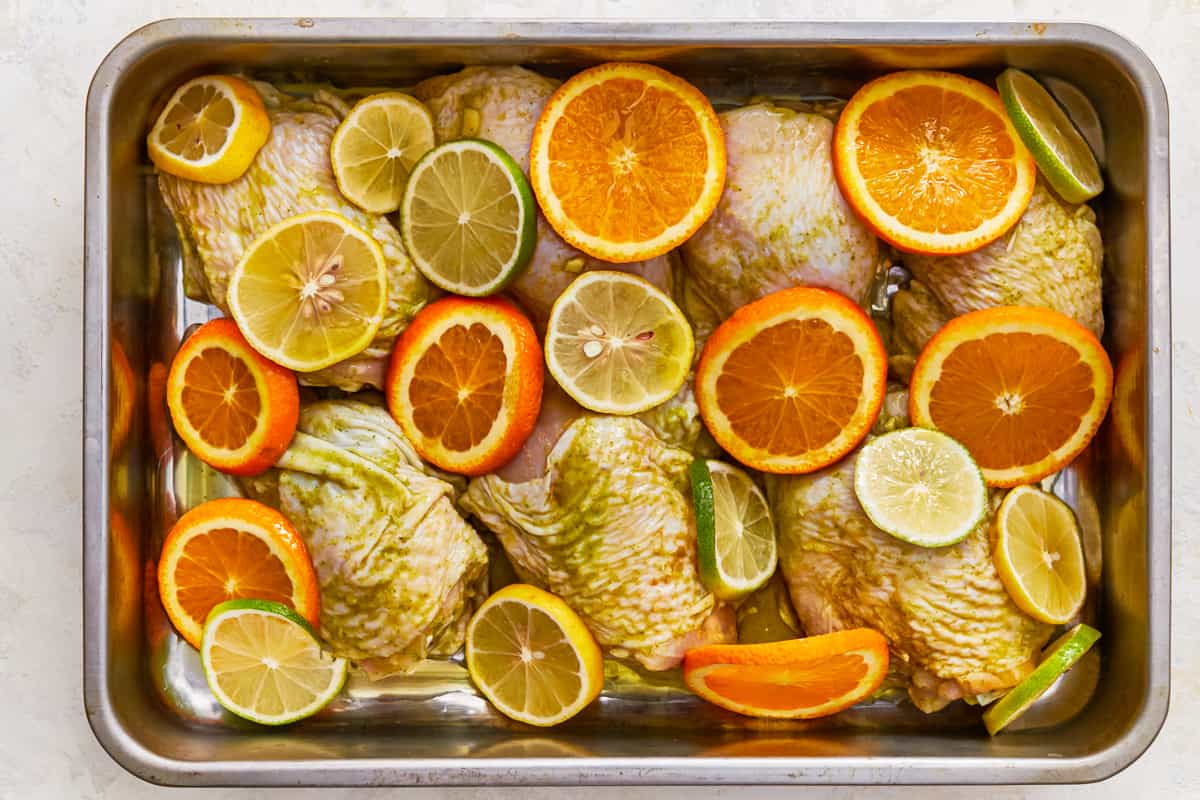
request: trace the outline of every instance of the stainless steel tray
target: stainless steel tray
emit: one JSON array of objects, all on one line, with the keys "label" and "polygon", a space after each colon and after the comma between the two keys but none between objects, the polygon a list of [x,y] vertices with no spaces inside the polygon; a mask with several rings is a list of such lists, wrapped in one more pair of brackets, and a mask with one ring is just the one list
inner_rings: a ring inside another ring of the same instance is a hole
[{"label": "stainless steel tray", "polygon": [[[1127,766],[1149,746],[1166,716],[1169,689],[1170,455],[1171,448],[1167,103],[1163,83],[1143,52],[1110,31],[1087,25],[733,22],[580,23],[386,19],[302,20],[171,20],[148,25],[118,44],[96,71],[87,101],[84,429],[84,697],[88,718],[101,744],[120,764],[145,780],[170,784],[306,785],[816,783],[1050,783],[1100,780]],[[180,80],[200,72],[240,69],[277,81],[326,79],[341,85],[402,85],[470,63],[522,63],[556,75],[612,58],[653,61],[685,75],[717,97],[736,101],[757,94],[846,96],[867,77],[895,68],[936,67],[987,75],[1008,63],[1072,80],[1094,100],[1108,135],[1108,187],[1098,206],[1106,249],[1106,344],[1115,357],[1143,368],[1146,421],[1139,460],[1120,445],[1110,425],[1058,489],[1075,505],[1089,537],[1089,564],[1106,564],[1088,603],[1104,633],[1099,654],[1020,731],[990,740],[965,708],[927,718],[901,706],[869,705],[816,724],[736,721],[690,698],[670,677],[654,681],[612,667],[602,701],[568,725],[540,733],[506,722],[488,709],[453,662],[429,663],[415,676],[381,685],[355,683],[333,709],[287,731],[250,730],[223,717],[204,692],[193,652],[169,633],[154,593],[152,565],[168,519],[175,466],[143,403],[152,363],[166,363],[187,324],[206,318],[208,309],[182,299],[178,251],[148,176],[142,138],[155,104]],[[128,445],[110,459],[110,346],[115,339],[129,355],[140,396]]]}]

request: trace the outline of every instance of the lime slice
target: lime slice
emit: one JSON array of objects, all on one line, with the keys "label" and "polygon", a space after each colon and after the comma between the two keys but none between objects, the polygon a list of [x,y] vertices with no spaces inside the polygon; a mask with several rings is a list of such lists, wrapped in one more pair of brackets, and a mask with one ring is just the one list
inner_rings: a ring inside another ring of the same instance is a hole
[{"label": "lime slice", "polygon": [[994,736],[1015,720],[1049,690],[1056,680],[1069,670],[1094,644],[1101,636],[1100,632],[1085,624],[1078,624],[1060,637],[1043,651],[1043,657],[1038,667],[1019,684],[988,708],[982,716],[989,733]]},{"label": "lime slice", "polygon": [[323,708],[341,691],[346,679],[348,666],[345,659],[335,658],[324,652],[315,633],[301,616],[282,604],[254,599],[239,599],[221,603],[212,609],[205,623],[201,651],[201,659],[207,681],[217,700],[225,709],[240,717],[263,725],[283,725],[307,718]]},{"label": "lime slice", "polygon": [[548,322],[544,344],[548,369],[561,387],[579,404],[594,412],[627,415],[641,413],[672,398],[685,383],[694,352],[694,339],[689,323],[671,298],[642,278],[616,271],[598,270],[585,273],[572,282],[554,303]]},{"label": "lime slice", "polygon": [[528,183],[518,164],[499,146],[481,139],[463,139],[441,145],[428,152],[415,166],[406,186],[400,209],[401,232],[409,254],[420,271],[435,284],[449,292],[476,297],[486,296],[500,291],[529,263],[536,241],[536,206]]},{"label": "lime slice", "polygon": [[229,309],[243,335],[258,352],[280,365],[302,372],[316,371],[356,355],[370,344],[382,321],[387,299],[386,265],[381,247],[371,236],[337,213],[319,210],[288,218],[263,233],[247,250],[231,276],[228,294]]},{"label": "lime slice", "polygon": [[1078,524],[1072,510],[1057,497],[1032,486],[1020,486],[1007,493],[997,513],[996,534],[993,557],[999,576],[1015,604],[1035,619],[1052,624],[1063,624],[1073,618],[1083,604],[1086,594],[1086,575]]},{"label": "lime slice", "polygon": [[1063,108],[1089,145],[1098,163],[1102,166],[1106,163],[1106,149],[1102,126],[1098,113],[1088,97],[1072,83],[1059,78],[1044,76],[1040,80]]},{"label": "lime slice", "polygon": [[1089,145],[1063,109],[1042,85],[1025,72],[1009,67],[997,79],[998,89],[1010,117],[1020,136],[1033,155],[1043,175],[1057,193],[1068,202],[1081,203],[1099,194],[1104,187],[1097,161]]},{"label": "lime slice", "polygon": [[701,581],[719,598],[725,600],[741,599],[764,585],[771,577],[777,565],[776,535],[768,504],[761,491],[745,473],[720,461],[697,459],[689,466],[697,528],[698,557]]},{"label": "lime slice", "polygon": [[897,538],[924,547],[944,547],[960,541],[980,524],[987,512],[988,493],[982,474],[966,448],[945,434],[922,428],[907,428],[883,435],[869,442],[859,452],[855,467],[855,492],[862,507],[875,526]]},{"label": "lime slice", "polygon": [[331,142],[331,164],[340,191],[347,199],[368,212],[379,214],[390,213],[399,208],[407,179],[415,163],[434,146],[433,120],[429,111],[421,102],[406,94],[398,92],[388,92],[370,96],[358,102],[339,126]]}]

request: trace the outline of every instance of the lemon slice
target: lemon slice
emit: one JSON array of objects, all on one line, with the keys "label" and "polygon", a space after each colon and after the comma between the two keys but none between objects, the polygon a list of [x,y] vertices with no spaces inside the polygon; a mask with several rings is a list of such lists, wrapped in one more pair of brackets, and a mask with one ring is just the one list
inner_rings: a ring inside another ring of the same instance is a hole
[{"label": "lemon slice", "polygon": [[420,271],[432,282],[448,292],[475,297],[487,296],[501,290],[528,265],[536,243],[536,207],[532,192],[518,164],[503,149],[493,143],[476,139],[462,139],[435,147],[416,164],[406,186],[400,208],[401,231],[407,251]]},{"label": "lemon slice", "polygon": [[908,428],[886,434],[867,443],[859,452],[855,465],[855,491],[860,504],[875,526],[897,538],[923,547],[944,547],[962,540],[983,521],[987,510],[987,487],[981,472],[965,447],[943,433],[921,428]]},{"label": "lemon slice", "polygon": [[691,464],[690,472],[697,528],[698,557],[701,581],[719,598],[725,600],[741,599],[758,589],[770,579],[777,565],[776,535],[768,504],[762,493],[746,473],[720,461],[697,459]]},{"label": "lemon slice", "polygon": [[358,354],[370,344],[383,319],[387,297],[386,266],[381,246],[368,234],[334,212],[318,211],[292,217],[267,230],[248,248],[232,274],[227,295],[231,313],[248,342],[265,357],[301,373],[319,370]]},{"label": "lemon slice", "polygon": [[205,624],[201,649],[201,660],[207,681],[217,700],[225,709],[238,716],[263,725],[283,725],[309,717],[327,705],[341,690],[346,680],[348,665],[345,659],[333,657],[323,651],[315,633],[303,618],[281,603],[241,598],[221,603],[212,609]]},{"label": "lemon slice", "polygon": [[554,303],[547,326],[545,349],[548,368],[561,387],[584,408],[601,413],[628,415],[643,412],[672,398],[685,382],[695,349],[693,335],[687,320],[671,298],[642,278],[616,271],[597,270],[585,273],[571,283]]},{"label": "lemon slice", "polygon": [[1086,586],[1084,563],[1077,522],[1071,509],[1057,497],[1030,486],[1021,486],[1009,491],[997,513],[997,532],[993,557],[999,575],[1014,603],[1026,613],[1038,620],[1052,624],[1064,624],[1078,612],[1085,598]]},{"label": "lemon slice", "polygon": [[1022,140],[1029,149],[1042,173],[1053,189],[1067,202],[1082,203],[1103,191],[1103,182],[1095,156],[1083,136],[1060,105],[1038,81],[1023,71],[1009,67],[997,78],[997,87],[1008,113]]},{"label": "lemon slice", "polygon": [[382,214],[393,212],[399,208],[405,185],[413,166],[435,144],[432,115],[420,101],[399,91],[370,95],[358,102],[339,126],[331,142],[331,164],[340,191],[347,199],[368,212]]},{"label": "lemon slice", "polygon": [[1085,624],[1080,624],[1065,633],[1043,651],[1043,657],[1037,668],[1019,684],[990,706],[983,715],[985,726],[991,735],[997,734],[1021,715],[1051,688],[1055,682],[1085,655],[1100,637],[1100,632]]},{"label": "lemon slice", "polygon": [[182,85],[175,91],[158,117],[147,138],[149,156],[157,168],[166,173],[198,182],[218,184],[234,181],[244,173],[268,138],[271,130],[269,118],[259,93],[247,82],[236,77],[215,75],[196,78]]},{"label": "lemon slice", "polygon": [[580,618],[559,598],[528,584],[510,584],[489,597],[478,610],[469,623],[466,640],[466,660],[469,673],[476,686],[500,712],[512,719],[532,725],[547,727],[566,721],[577,714],[598,696],[603,686],[603,661],[600,649]]}]

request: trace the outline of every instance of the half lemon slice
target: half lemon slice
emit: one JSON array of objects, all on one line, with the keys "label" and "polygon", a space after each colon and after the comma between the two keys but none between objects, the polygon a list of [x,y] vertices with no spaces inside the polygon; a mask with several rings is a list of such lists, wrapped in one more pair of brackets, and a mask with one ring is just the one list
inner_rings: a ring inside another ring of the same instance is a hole
[{"label": "half lemon slice", "polygon": [[997,513],[997,534],[993,556],[998,573],[1014,603],[1026,613],[1038,620],[1052,624],[1062,624],[1073,618],[1084,602],[1086,591],[1085,569],[1078,525],[1071,509],[1055,496],[1031,486],[1020,486],[1008,492]]}]

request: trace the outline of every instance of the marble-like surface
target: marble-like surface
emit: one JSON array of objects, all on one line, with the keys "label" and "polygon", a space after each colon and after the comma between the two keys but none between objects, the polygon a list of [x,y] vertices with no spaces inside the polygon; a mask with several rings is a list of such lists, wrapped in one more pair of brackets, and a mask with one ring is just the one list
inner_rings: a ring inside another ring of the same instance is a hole
[{"label": "marble-like surface", "polygon": [[[652,17],[879,19],[887,18],[1085,20],[1113,27],[1146,49],[1166,80],[1172,103],[1172,162],[1174,243],[1175,489],[1173,692],[1170,717],[1150,752],[1122,774],[1097,786],[1057,788],[1004,788],[984,790],[990,798],[1101,797],[1200,798],[1200,727],[1192,716],[1200,713],[1200,589],[1200,495],[1188,483],[1200,470],[1200,424],[1194,410],[1200,382],[1200,315],[1188,312],[1200,293],[1195,188],[1200,182],[1200,98],[1197,82],[1200,0],[698,0],[661,4],[636,0],[399,0],[262,0],[249,4],[235,0],[0,0],[0,153],[4,154],[0,188],[0,424],[0,653],[0,800],[165,797],[169,791],[141,783],[112,762],[96,743],[84,718],[80,686],[81,331],[83,104],[90,77],[107,50],[126,33],[153,19],[171,16],[346,15],[635,18]],[[379,798],[395,796],[393,790],[175,790],[170,797],[221,800],[256,798]],[[599,789],[586,796],[632,798],[795,797],[796,789]],[[844,788],[801,792],[805,796],[848,798],[948,798],[967,793],[967,789]],[[546,798],[577,795],[557,790],[428,790],[403,795],[427,798]]]}]

